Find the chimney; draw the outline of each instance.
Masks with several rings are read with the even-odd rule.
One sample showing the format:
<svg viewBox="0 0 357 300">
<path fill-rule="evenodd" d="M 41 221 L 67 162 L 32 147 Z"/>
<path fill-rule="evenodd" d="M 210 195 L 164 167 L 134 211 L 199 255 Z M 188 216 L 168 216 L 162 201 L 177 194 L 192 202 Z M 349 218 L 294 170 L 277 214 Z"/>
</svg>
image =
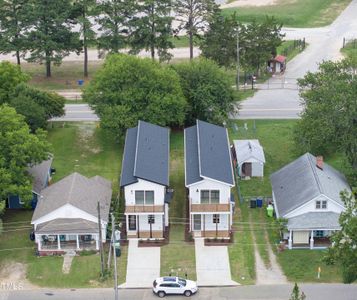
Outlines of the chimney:
<svg viewBox="0 0 357 300">
<path fill-rule="evenodd" d="M 319 169 L 323 170 L 324 161 L 323 160 L 323 156 L 316 156 L 316 165 Z"/>
</svg>

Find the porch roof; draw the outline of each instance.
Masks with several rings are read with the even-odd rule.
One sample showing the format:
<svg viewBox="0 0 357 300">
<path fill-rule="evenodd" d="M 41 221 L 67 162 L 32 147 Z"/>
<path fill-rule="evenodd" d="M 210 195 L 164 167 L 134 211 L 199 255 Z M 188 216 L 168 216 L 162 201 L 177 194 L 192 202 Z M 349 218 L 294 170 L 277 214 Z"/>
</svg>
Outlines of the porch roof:
<svg viewBox="0 0 357 300">
<path fill-rule="evenodd" d="M 60 219 L 55 219 L 38 225 L 35 231 L 35 234 L 87 234 L 98 233 L 98 224 L 84 219 L 78 218 L 58 218 Z"/>
<path fill-rule="evenodd" d="M 340 228 L 339 222 L 339 218 L 340 214 L 332 212 L 309 212 L 295 217 L 289 218 L 287 226 L 288 230 L 339 230 Z"/>
</svg>

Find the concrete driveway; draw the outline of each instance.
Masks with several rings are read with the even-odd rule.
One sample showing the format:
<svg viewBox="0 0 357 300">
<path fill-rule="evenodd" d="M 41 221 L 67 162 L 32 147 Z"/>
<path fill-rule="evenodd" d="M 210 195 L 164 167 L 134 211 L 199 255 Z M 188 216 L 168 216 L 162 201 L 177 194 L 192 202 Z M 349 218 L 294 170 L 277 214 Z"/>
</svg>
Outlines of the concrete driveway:
<svg viewBox="0 0 357 300">
<path fill-rule="evenodd" d="M 231 275 L 229 259 L 228 250 L 227 246 L 204 246 L 204 238 L 195 238 L 195 250 L 196 262 L 197 284 L 200 286 L 230 286 L 239 285 L 231 279 Z"/>
<path fill-rule="evenodd" d="M 155 278 L 160 277 L 160 247 L 144 247 L 138 248 L 138 239 L 130 239 L 128 249 L 128 258 L 126 278 L 126 283 L 125 283 L 119 287 L 124 288 L 138 288 L 151 287 Z"/>
</svg>

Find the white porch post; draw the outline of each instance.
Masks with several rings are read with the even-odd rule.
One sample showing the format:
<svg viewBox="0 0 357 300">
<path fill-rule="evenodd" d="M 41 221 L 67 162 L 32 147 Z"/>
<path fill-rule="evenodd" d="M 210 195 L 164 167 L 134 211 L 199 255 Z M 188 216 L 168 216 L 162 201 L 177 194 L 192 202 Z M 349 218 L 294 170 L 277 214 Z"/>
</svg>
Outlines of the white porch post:
<svg viewBox="0 0 357 300">
<path fill-rule="evenodd" d="M 124 216 L 126 217 L 126 230 L 128 233 L 129 229 L 129 220 L 128 215 Z"/>
<path fill-rule="evenodd" d="M 96 250 L 99 250 L 99 234 L 95 235 L 96 237 Z"/>
<path fill-rule="evenodd" d="M 36 236 L 36 238 L 38 242 L 38 251 L 41 251 L 42 247 L 41 243 L 42 239 L 42 238 L 41 234 L 40 236 Z"/>
<path fill-rule="evenodd" d="M 58 249 L 59 250 L 61 250 L 60 241 L 60 235 L 57 235 Z"/>
<path fill-rule="evenodd" d="M 80 250 L 79 241 L 79 236 L 77 233 L 76 238 L 77 251 L 78 250 Z"/>
<path fill-rule="evenodd" d="M 289 230 L 289 233 L 288 246 L 289 249 L 292 249 L 292 230 Z"/>
<path fill-rule="evenodd" d="M 313 230 L 311 230 L 310 245 L 310 249 L 313 249 L 314 247 L 314 241 L 313 234 Z"/>
</svg>

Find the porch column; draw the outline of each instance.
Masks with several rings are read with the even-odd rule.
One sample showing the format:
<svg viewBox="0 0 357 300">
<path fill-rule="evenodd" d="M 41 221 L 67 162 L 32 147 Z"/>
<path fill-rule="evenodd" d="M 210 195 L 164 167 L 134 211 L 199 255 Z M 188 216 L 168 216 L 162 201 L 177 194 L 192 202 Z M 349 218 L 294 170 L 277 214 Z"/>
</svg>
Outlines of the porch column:
<svg viewBox="0 0 357 300">
<path fill-rule="evenodd" d="M 59 250 L 61 250 L 60 241 L 60 235 L 57 235 L 58 249 Z"/>
<path fill-rule="evenodd" d="M 292 249 L 292 230 L 289 230 L 289 233 L 288 246 L 289 249 Z"/>
<path fill-rule="evenodd" d="M 96 250 L 99 250 L 99 234 L 95 235 L 96 239 Z"/>
<path fill-rule="evenodd" d="M 126 232 L 130 231 L 129 230 L 129 222 L 128 215 L 124 216 L 126 217 Z"/>
<path fill-rule="evenodd" d="M 311 230 L 310 245 L 310 249 L 313 249 L 314 247 L 314 241 L 313 234 L 313 230 Z"/>
<path fill-rule="evenodd" d="M 77 251 L 78 250 L 80 250 L 79 241 L 79 236 L 77 233 L 76 238 Z"/>
<path fill-rule="evenodd" d="M 40 234 L 39 239 L 36 235 L 36 238 L 38 242 L 38 251 L 41 251 L 42 247 L 41 243 L 42 241 L 42 237 Z"/>
</svg>

